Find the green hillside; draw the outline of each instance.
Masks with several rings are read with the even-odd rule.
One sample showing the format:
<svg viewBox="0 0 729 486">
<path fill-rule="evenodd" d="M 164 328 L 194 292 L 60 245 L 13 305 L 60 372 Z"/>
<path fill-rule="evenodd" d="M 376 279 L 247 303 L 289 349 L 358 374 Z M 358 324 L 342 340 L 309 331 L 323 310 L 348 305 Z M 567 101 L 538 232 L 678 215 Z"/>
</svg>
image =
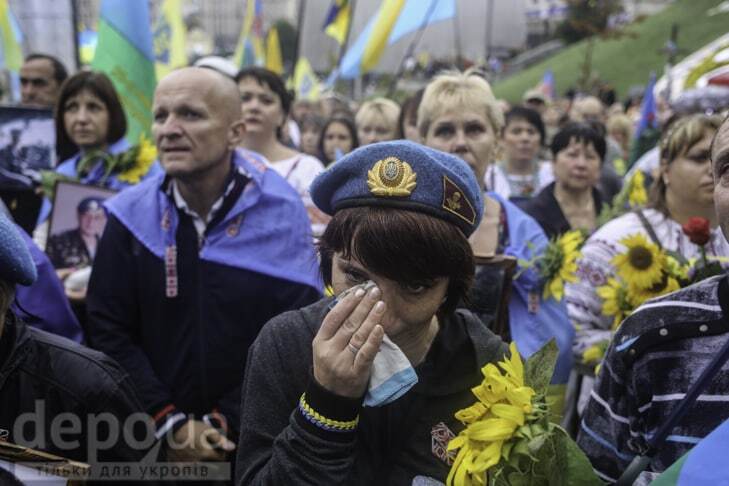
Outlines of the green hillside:
<svg viewBox="0 0 729 486">
<path fill-rule="evenodd" d="M 663 11 L 627 27 L 627 31 L 636 35 L 616 40 L 598 40 L 593 51 L 593 74 L 597 74 L 599 78 L 612 84 L 617 90 L 620 98 L 624 97 L 631 86 L 646 83 L 651 69 L 661 76 L 666 60 L 665 54 L 659 52 L 670 35 L 672 23 L 679 24 L 678 46 L 685 50 L 679 57 L 684 57 L 729 31 L 729 14 L 723 13 L 708 17 L 706 11 L 719 4 L 722 0 L 678 0 Z M 515 75 L 495 84 L 494 88 L 497 96 L 513 102 L 519 101 L 524 92 L 539 83 L 546 69 L 553 69 L 557 92 L 561 95 L 569 86 L 574 86 L 581 73 L 581 66 L 585 58 L 586 41 L 581 41 Z"/>
</svg>

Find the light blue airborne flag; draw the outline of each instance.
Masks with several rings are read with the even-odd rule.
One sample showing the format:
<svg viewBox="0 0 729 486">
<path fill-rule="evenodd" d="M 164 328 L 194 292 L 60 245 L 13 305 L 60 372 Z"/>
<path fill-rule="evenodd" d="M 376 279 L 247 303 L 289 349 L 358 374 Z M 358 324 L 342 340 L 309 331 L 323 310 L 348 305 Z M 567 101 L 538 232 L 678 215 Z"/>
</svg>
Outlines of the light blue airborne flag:
<svg viewBox="0 0 729 486">
<path fill-rule="evenodd" d="M 675 486 L 716 485 L 724 485 L 729 484 L 729 464 L 727 464 L 727 449 L 729 449 L 729 421 L 725 421 L 677 461 L 650 485 L 655 486 Z"/>
<path fill-rule="evenodd" d="M 391 31 L 387 41 L 387 45 L 393 44 L 408 34 L 433 23 L 451 18 L 455 15 L 455 0 L 407 0 L 401 11 Z M 349 79 L 355 78 L 363 74 L 362 64 L 369 41 L 375 29 L 378 15 L 374 15 L 356 40 L 347 51 L 342 59 L 340 66 L 332 73 L 326 84 L 330 87 L 338 77 Z"/>
<path fill-rule="evenodd" d="M 99 26 L 98 43 L 92 64 L 93 68 L 106 73 L 111 79 L 120 97 L 127 116 L 128 126 L 126 139 L 133 144 L 138 144 L 142 134 L 150 140 L 152 99 L 156 83 L 155 70 L 155 57 L 149 13 L 149 0 L 102 0 Z"/>
</svg>

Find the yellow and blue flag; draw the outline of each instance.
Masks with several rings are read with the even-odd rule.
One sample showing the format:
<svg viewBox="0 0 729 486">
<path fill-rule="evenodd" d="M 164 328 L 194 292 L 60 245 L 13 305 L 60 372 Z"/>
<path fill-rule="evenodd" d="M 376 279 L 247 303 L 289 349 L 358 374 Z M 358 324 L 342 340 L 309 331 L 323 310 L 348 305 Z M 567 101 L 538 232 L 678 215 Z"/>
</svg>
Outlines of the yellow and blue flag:
<svg viewBox="0 0 729 486">
<path fill-rule="evenodd" d="M 254 65 L 260 66 L 264 65 L 265 61 L 262 8 L 261 0 L 247 0 L 246 12 L 240 36 L 234 55 L 234 63 L 239 67 Z"/>
<path fill-rule="evenodd" d="M 284 71 L 282 55 L 279 37 L 277 28 L 274 26 L 269 29 L 266 45 L 266 68 L 279 75 L 282 75 Z"/>
<path fill-rule="evenodd" d="M 329 78 L 326 84 L 331 86 L 338 76 L 348 80 L 359 76 L 375 67 L 379 61 L 386 47 L 396 42 L 408 34 L 433 23 L 451 18 L 455 15 L 455 0 L 383 0 L 377 13 L 370 21 L 357 39 L 343 56 L 341 64 Z"/>
<path fill-rule="evenodd" d="M 293 86 L 296 93 L 296 100 L 318 101 L 321 89 L 320 82 L 316 74 L 313 70 L 308 60 L 304 57 L 300 57 L 295 68 L 293 78 Z"/>
<path fill-rule="evenodd" d="M 149 0 L 102 0 L 99 24 L 98 43 L 92 64 L 92 68 L 106 73 L 112 81 L 120 97 L 127 116 L 128 124 L 126 139 L 133 144 L 138 144 L 142 135 L 151 140 L 151 116 L 152 100 L 156 83 L 155 74 L 155 54 L 149 16 Z"/>
<path fill-rule="evenodd" d="M 349 0 L 334 0 L 327 14 L 323 27 L 324 32 L 336 40 L 341 45 L 345 43 L 351 20 L 351 6 Z"/>
<path fill-rule="evenodd" d="M 173 70 L 187 65 L 188 63 L 185 47 L 186 43 L 186 29 L 183 18 L 181 0 L 164 0 L 154 27 L 154 44 L 156 60 L 156 71 L 157 79 L 160 79 Z"/>
<path fill-rule="evenodd" d="M 2 66 L 8 70 L 17 73 L 23 63 L 22 42 L 22 37 L 18 26 L 13 16 L 7 0 L 0 0 L 0 39 L 2 43 Z"/>
</svg>

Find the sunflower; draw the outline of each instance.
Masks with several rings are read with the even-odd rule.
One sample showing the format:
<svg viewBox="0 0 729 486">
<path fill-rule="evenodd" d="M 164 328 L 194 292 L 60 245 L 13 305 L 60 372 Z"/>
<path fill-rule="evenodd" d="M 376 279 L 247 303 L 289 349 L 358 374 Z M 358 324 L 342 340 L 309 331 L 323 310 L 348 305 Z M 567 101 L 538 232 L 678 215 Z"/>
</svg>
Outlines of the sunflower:
<svg viewBox="0 0 729 486">
<path fill-rule="evenodd" d="M 557 301 L 561 301 L 564 294 L 564 284 L 567 282 L 576 282 L 577 260 L 580 256 L 579 249 L 584 241 L 584 236 L 581 231 L 575 230 L 566 233 L 558 239 L 550 243 L 540 264 L 540 274 L 546 282 L 543 292 L 543 299 L 547 299 L 552 295 Z"/>
<path fill-rule="evenodd" d="M 647 300 L 673 292 L 680 289 L 681 287 L 678 281 L 673 277 L 665 273 L 662 280 L 649 289 L 644 289 L 629 287 L 628 299 L 636 308 L 641 305 Z"/>
<path fill-rule="evenodd" d="M 525 385 L 524 365 L 514 343 L 510 343 L 510 356 L 499 362 L 498 366 L 491 363 L 486 364 L 481 370 L 484 377 L 482 383 L 472 389 L 478 401 L 473 405 L 456 413 L 456 418 L 467 426 L 460 434 L 449 442 L 448 451 L 459 450 L 447 479 L 448 486 L 460 486 L 485 485 L 487 472 L 512 450 L 509 441 L 513 439 L 519 428 L 525 426 L 533 410 L 532 401 L 535 395 L 534 389 Z"/>
<path fill-rule="evenodd" d="M 630 187 L 628 199 L 630 207 L 636 207 L 645 205 L 647 201 L 647 194 L 645 188 L 644 175 L 641 170 L 636 170 L 629 183 Z"/>
<path fill-rule="evenodd" d="M 140 143 L 136 148 L 137 152 L 132 166 L 128 168 L 118 175 L 118 180 L 134 184 L 138 183 L 147 173 L 157 157 L 157 151 L 154 145 L 142 135 L 140 138 Z"/>
<path fill-rule="evenodd" d="M 621 322 L 632 312 L 635 307 L 632 302 L 628 288 L 621 282 L 610 277 L 607 284 L 597 288 L 597 295 L 603 299 L 602 314 L 608 316 L 613 316 L 613 329 L 617 329 Z"/>
<path fill-rule="evenodd" d="M 620 243 L 626 247 L 627 251 L 614 257 L 611 262 L 617 269 L 618 275 L 629 285 L 641 289 L 649 289 L 662 280 L 665 263 L 665 255 L 654 243 L 650 242 L 641 234 L 636 234 L 621 239 Z"/>
<path fill-rule="evenodd" d="M 591 346 L 586 349 L 583 353 L 582 357 L 583 363 L 592 363 L 601 361 L 605 354 L 608 344 L 607 340 Z"/>
</svg>

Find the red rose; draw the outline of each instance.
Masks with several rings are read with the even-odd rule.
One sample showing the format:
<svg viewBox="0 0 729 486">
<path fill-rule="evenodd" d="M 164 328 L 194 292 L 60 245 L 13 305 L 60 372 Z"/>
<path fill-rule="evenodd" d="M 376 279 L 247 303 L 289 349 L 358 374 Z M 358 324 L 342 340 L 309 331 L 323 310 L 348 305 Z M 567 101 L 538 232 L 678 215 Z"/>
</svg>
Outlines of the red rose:
<svg viewBox="0 0 729 486">
<path fill-rule="evenodd" d="M 689 237 L 690 241 L 697 245 L 702 246 L 706 244 L 710 239 L 710 223 L 708 219 L 701 217 L 691 217 L 682 227 L 684 233 Z"/>
</svg>

